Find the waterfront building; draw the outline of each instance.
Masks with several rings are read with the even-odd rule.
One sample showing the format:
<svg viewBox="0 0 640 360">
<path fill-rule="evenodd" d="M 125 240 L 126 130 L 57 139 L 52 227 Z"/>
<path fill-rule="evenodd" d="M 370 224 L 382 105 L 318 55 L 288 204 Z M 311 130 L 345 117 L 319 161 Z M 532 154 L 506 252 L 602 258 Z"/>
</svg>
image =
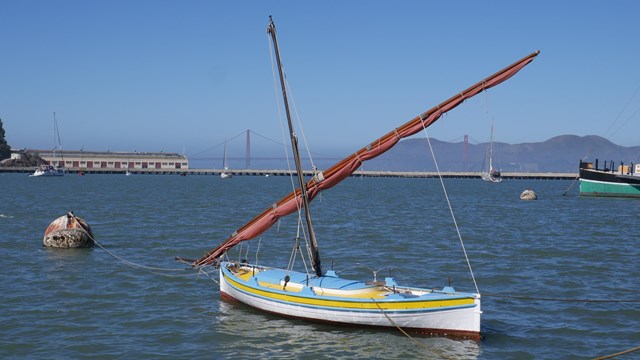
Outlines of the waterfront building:
<svg viewBox="0 0 640 360">
<path fill-rule="evenodd" d="M 36 154 L 52 165 L 63 166 L 68 170 L 82 170 L 101 169 L 105 170 L 122 169 L 129 169 L 133 170 L 142 169 L 172 170 L 175 169 L 189 169 L 189 163 L 188 158 L 184 155 L 176 153 L 156 152 L 115 152 L 109 151 L 103 152 L 95 151 L 73 150 L 39 150 L 29 149 L 24 151 Z"/>
</svg>

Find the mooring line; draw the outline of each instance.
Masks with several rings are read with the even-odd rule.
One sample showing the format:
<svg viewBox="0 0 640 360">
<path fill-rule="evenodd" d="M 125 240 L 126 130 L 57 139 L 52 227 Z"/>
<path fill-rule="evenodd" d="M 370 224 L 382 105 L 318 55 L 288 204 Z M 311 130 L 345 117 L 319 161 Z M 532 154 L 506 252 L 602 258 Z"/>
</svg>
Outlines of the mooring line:
<svg viewBox="0 0 640 360">
<path fill-rule="evenodd" d="M 562 193 L 562 196 L 566 196 L 572 188 L 577 180 L 579 179 L 579 176 L 575 178 L 574 179 L 571 183 L 569 187 Z"/>
<path fill-rule="evenodd" d="M 523 300 L 544 301 L 571 302 L 582 302 L 605 303 L 640 303 L 640 299 L 622 300 L 598 299 L 578 299 L 556 298 L 540 297 L 518 296 L 499 294 L 483 293 L 481 294 L 484 298 L 485 296 L 494 297 L 508 299 Z"/>
<path fill-rule="evenodd" d="M 179 277 L 174 275 L 168 275 L 161 273 L 157 273 L 157 271 L 184 271 L 189 269 L 179 268 L 164 268 L 154 267 L 138 264 L 127 260 L 115 254 L 108 250 L 93 237 L 90 232 L 85 229 L 83 225 L 78 222 L 80 225 L 82 231 L 101 249 L 114 258 L 132 267 L 145 269 L 153 271 L 155 273 L 166 276 L 172 276 Z M 193 274 L 186 274 L 180 276 L 193 276 Z"/>
<path fill-rule="evenodd" d="M 220 282 L 213 277 L 208 274 L 201 266 L 198 271 L 198 273 L 203 273 L 211 280 L 219 286 L 220 286 Z"/>
<path fill-rule="evenodd" d="M 395 327 L 408 338 L 431 354 L 435 356 L 436 355 L 440 358 L 445 358 L 444 354 L 440 353 L 441 354 L 436 354 L 433 350 L 429 348 L 424 344 L 418 341 L 399 326 L 394 320 L 389 317 L 386 313 L 380 306 L 374 298 L 370 298 L 373 302 L 392 325 Z"/>
<path fill-rule="evenodd" d="M 595 358 L 592 360 L 599 360 L 608 359 L 622 355 L 628 354 L 640 350 L 640 346 L 632 348 L 616 353 L 607 355 L 600 357 Z"/>
</svg>

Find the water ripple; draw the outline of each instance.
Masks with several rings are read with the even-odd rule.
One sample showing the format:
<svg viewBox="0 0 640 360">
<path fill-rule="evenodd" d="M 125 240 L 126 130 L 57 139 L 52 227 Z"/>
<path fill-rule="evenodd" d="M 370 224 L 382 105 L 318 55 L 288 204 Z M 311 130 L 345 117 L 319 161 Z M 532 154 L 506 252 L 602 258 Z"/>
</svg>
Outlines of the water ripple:
<svg viewBox="0 0 640 360">
<path fill-rule="evenodd" d="M 638 303 L 587 303 L 578 299 L 638 300 L 640 243 L 635 228 L 640 210 L 640 201 L 624 199 L 601 199 L 560 196 L 568 186 L 568 181 L 505 181 L 499 185 L 470 180 L 445 180 L 458 224 L 483 298 L 482 342 L 434 338 L 409 339 L 394 330 L 375 331 L 314 324 L 271 316 L 243 306 L 220 301 L 217 286 L 204 275 L 198 275 L 173 260 L 173 256 L 199 257 L 291 189 L 287 178 L 234 177 L 230 182 L 208 176 L 140 176 L 92 175 L 35 181 L 17 173 L 2 176 L 3 188 L 9 189 L 0 204 L 0 247 L 4 266 L 0 280 L 0 358 L 290 358 L 303 359 L 372 358 L 530 359 L 537 358 L 587 358 L 609 354 L 637 346 L 639 310 Z M 311 204 L 324 266 L 347 276 L 373 278 L 373 270 L 381 270 L 377 276 L 395 276 L 400 283 L 440 287 L 450 283 L 460 290 L 475 290 L 439 182 L 431 179 L 388 179 L 350 178 Z M 43 249 L 42 236 L 47 224 L 70 209 L 88 221 L 99 243 L 119 257 L 143 266 L 178 270 L 166 272 L 131 267 L 100 249 Z M 286 266 L 295 234 L 296 218 L 288 217 L 260 238 L 259 262 Z M 533 202 L 520 201 L 518 195 L 525 188 L 534 188 L 540 199 Z M 567 302 L 513 299 L 508 296 L 575 299 Z M 252 261 L 259 241 L 247 243 Z"/>
</svg>

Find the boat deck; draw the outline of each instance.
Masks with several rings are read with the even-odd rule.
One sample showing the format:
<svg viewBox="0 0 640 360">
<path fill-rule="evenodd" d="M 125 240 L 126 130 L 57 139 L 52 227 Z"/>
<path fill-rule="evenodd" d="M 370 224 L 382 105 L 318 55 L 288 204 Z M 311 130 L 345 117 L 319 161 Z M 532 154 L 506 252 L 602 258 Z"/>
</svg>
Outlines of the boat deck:
<svg viewBox="0 0 640 360">
<path fill-rule="evenodd" d="M 441 297 L 442 293 L 424 289 L 394 288 L 395 283 L 391 279 L 389 284 L 382 281 L 374 282 L 363 282 L 340 278 L 330 273 L 326 276 L 310 279 L 306 274 L 297 272 L 288 272 L 284 270 L 242 266 L 228 266 L 228 270 L 239 279 L 248 283 L 255 281 L 260 287 L 294 293 L 300 293 L 304 291 L 311 291 L 314 295 L 354 299 L 388 299 L 393 296 L 406 299 L 415 298 L 429 294 L 433 294 L 434 298 Z M 285 279 L 288 275 L 289 279 L 285 285 Z"/>
</svg>

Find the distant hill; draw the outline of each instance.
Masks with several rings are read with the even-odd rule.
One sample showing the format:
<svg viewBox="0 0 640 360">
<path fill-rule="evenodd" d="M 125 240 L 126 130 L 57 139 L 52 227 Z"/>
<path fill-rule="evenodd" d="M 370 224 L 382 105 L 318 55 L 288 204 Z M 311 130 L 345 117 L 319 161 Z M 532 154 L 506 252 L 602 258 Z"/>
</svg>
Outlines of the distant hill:
<svg viewBox="0 0 640 360">
<path fill-rule="evenodd" d="M 543 142 L 532 143 L 512 144 L 494 142 L 494 166 L 504 172 L 577 172 L 579 161 L 586 157 L 585 161 L 594 161 L 597 157 L 601 164 L 605 161 L 640 163 L 640 146 L 628 147 L 617 145 L 602 137 L 593 135 L 586 136 L 562 135 L 554 137 Z M 409 171 L 436 171 L 426 139 L 409 139 L 401 142 L 379 158 L 367 162 L 364 166 L 364 170 Z M 461 171 L 480 172 L 484 164 L 488 143 L 475 144 L 468 144 L 466 159 L 463 142 L 450 143 L 431 138 L 431 143 L 441 172 L 456 172 Z"/>
</svg>

